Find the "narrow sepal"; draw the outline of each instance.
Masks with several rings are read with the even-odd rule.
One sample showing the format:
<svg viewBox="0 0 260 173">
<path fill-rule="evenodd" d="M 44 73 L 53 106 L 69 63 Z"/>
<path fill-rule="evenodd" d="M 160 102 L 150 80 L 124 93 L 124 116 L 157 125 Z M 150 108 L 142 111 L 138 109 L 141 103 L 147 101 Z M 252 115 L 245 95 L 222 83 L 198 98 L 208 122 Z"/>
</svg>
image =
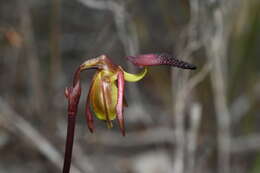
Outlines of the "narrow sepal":
<svg viewBox="0 0 260 173">
<path fill-rule="evenodd" d="M 129 61 L 130 61 L 134 64 L 141 67 L 146 66 L 164 65 L 168 65 L 184 69 L 189 69 L 193 70 L 196 69 L 196 66 L 192 64 L 188 63 L 178 59 L 172 55 L 166 53 L 163 53 L 159 54 L 146 54 L 135 56 L 129 56 L 127 57 Z"/>
<path fill-rule="evenodd" d="M 91 113 L 90 106 L 90 97 L 93 86 L 93 82 L 92 82 L 87 96 L 86 107 L 86 109 L 85 114 L 88 128 L 92 134 L 94 131 L 94 125 L 93 114 Z"/>
<path fill-rule="evenodd" d="M 118 79 L 118 95 L 116 109 L 117 114 L 117 118 L 119 125 L 120 130 L 123 136 L 125 136 L 125 129 L 123 113 L 124 99 L 124 73 L 120 70 L 119 69 L 117 77 Z"/>
</svg>

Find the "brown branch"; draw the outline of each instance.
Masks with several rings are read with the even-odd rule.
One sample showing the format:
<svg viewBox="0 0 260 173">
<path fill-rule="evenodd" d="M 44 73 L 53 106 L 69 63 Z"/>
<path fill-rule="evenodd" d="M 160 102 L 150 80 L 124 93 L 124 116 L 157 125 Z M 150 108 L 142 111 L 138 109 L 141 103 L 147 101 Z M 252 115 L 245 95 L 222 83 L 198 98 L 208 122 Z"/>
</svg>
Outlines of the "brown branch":
<svg viewBox="0 0 260 173">
<path fill-rule="evenodd" d="M 238 137 L 234 139 L 232 139 L 232 143 L 231 152 L 236 153 L 246 152 L 255 151 L 260 151 L 260 135 L 258 134 L 254 134 L 244 137 Z"/>
<path fill-rule="evenodd" d="M 59 41 L 60 43 L 60 18 L 61 4 L 60 0 L 52 0 L 52 5 L 51 24 L 50 43 L 51 64 L 51 68 L 50 77 L 52 85 L 53 86 L 50 86 L 53 91 L 52 91 L 53 93 L 58 86 L 60 82 L 61 78 L 61 63 L 60 46 Z"/>
<path fill-rule="evenodd" d="M 40 73 L 40 65 L 39 58 L 37 54 L 36 43 L 35 39 L 33 35 L 34 32 L 32 26 L 31 15 L 30 17 L 28 2 L 26 2 L 18 1 L 20 12 L 20 16 L 21 16 L 20 20 L 21 34 L 23 35 L 24 41 L 24 47 L 23 47 L 26 53 L 26 57 L 27 57 L 26 61 L 28 64 L 28 81 L 32 91 L 31 99 L 31 103 L 33 108 L 36 113 L 41 113 L 44 108 L 45 105 L 43 104 L 44 100 L 42 80 Z"/>
</svg>

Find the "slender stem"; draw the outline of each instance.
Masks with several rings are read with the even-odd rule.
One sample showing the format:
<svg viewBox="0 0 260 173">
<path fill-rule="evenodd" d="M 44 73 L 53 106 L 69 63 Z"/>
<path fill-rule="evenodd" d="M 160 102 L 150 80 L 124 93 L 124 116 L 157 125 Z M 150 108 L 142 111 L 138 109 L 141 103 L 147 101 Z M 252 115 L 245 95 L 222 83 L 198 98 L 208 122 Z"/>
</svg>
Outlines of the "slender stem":
<svg viewBox="0 0 260 173">
<path fill-rule="evenodd" d="M 73 147 L 74 135 L 75 125 L 76 119 L 76 115 L 68 115 L 68 119 L 67 132 L 66 142 L 65 153 L 63 169 L 63 173 L 69 173 L 71 164 L 72 151 Z"/>
</svg>

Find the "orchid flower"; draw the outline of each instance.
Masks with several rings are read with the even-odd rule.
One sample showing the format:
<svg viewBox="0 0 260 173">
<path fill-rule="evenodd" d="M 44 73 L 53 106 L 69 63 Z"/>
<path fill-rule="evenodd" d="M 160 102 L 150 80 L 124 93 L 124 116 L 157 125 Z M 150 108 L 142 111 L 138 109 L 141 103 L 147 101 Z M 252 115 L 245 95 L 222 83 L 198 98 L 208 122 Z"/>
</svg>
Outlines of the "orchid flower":
<svg viewBox="0 0 260 173">
<path fill-rule="evenodd" d="M 194 65 L 179 60 L 168 54 L 143 54 L 145 55 L 129 56 L 126 58 L 135 65 L 144 69 L 137 74 L 132 74 L 124 71 L 122 67 L 115 64 L 105 55 L 102 55 L 96 58 L 85 61 L 78 67 L 74 75 L 72 87 L 66 88 L 65 91 L 65 95 L 68 100 L 68 122 L 66 146 L 63 173 L 68 173 L 70 169 L 71 158 L 73 143 L 75 124 L 78 105 L 81 93 L 80 73 L 88 69 L 98 69 L 92 80 L 86 102 L 86 109 L 85 114 L 89 131 L 94 132 L 94 114 L 97 119 L 105 121 L 109 129 L 113 127 L 112 121 L 117 119 L 121 133 L 125 137 L 125 129 L 123 113 L 123 107 L 126 105 L 124 97 L 124 89 L 125 81 L 132 82 L 136 82 L 142 79 L 147 74 L 147 66 L 168 65 L 184 69 L 197 69 Z"/>
</svg>

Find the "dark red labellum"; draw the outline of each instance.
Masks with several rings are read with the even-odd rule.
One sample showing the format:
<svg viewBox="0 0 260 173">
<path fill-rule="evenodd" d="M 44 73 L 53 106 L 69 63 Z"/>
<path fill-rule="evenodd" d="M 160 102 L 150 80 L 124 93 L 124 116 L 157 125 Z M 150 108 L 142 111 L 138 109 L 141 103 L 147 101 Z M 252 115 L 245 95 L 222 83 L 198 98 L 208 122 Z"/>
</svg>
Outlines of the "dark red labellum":
<svg viewBox="0 0 260 173">
<path fill-rule="evenodd" d="M 130 61 L 134 64 L 140 67 L 147 66 L 164 65 L 168 65 L 184 69 L 189 69 L 193 70 L 196 69 L 196 66 L 183 61 L 176 58 L 172 55 L 166 53 L 162 53 L 160 54 L 146 54 L 135 56 L 129 56 L 127 57 L 129 61 Z"/>
</svg>

